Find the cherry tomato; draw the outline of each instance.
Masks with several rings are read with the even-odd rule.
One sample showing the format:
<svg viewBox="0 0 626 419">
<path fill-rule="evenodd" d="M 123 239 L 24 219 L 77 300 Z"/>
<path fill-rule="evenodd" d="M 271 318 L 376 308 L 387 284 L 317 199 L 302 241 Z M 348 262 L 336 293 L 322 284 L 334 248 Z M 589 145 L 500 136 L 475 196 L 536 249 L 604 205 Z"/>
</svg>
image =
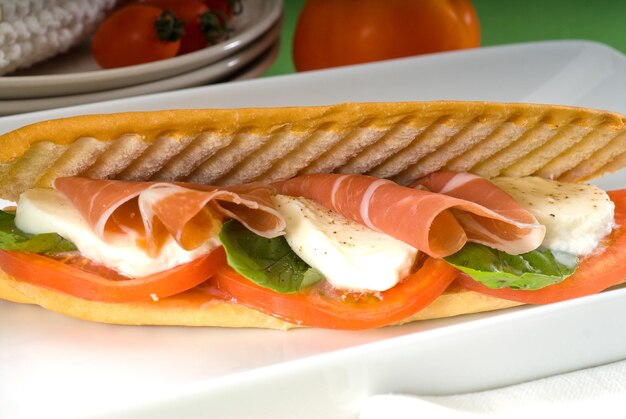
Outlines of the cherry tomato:
<svg viewBox="0 0 626 419">
<path fill-rule="evenodd" d="M 302 10 L 297 23 L 293 46 L 293 57 L 296 70 L 302 71 L 369 62 L 434 52 L 476 47 L 480 46 L 480 31 L 478 19 L 470 0 L 308 0 Z"/>
<path fill-rule="evenodd" d="M 459 276 L 457 283 L 463 287 L 471 290 L 505 299 L 531 304 L 543 304 L 566 300 L 578 297 L 595 294 L 607 288 L 620 283 L 626 279 L 626 190 L 612 191 L 608 194 L 616 205 L 615 222 L 619 226 L 609 237 L 605 249 L 601 252 L 582 259 L 576 272 L 560 283 L 537 290 L 492 289 L 484 286 L 465 274 Z"/>
<path fill-rule="evenodd" d="M 379 327 L 399 322 L 425 307 L 442 294 L 457 275 L 458 271 L 442 260 L 428 258 L 419 270 L 405 278 L 396 286 L 377 295 L 356 296 L 340 292 L 329 286 L 325 281 L 310 289 L 294 294 L 282 294 L 257 285 L 240 275 L 226 264 L 207 282 L 221 291 L 226 299 L 232 297 L 239 303 L 296 324 L 302 325 L 335 329 L 361 329 Z"/>
<path fill-rule="evenodd" d="M 205 13 L 209 12 L 209 7 L 199 0 L 142 0 L 141 3 L 157 7 L 163 10 L 171 10 L 176 16 L 176 17 L 184 22 L 184 33 L 181 39 L 181 43 L 178 55 L 184 54 L 205 48 L 208 44 L 207 38 L 204 33 L 200 25 L 201 16 Z"/>
<path fill-rule="evenodd" d="M 121 67 L 145 63 L 170 58 L 176 55 L 180 47 L 180 38 L 183 30 L 182 25 L 172 14 L 152 6 L 137 4 L 131 4 L 116 11 L 99 26 L 92 40 L 92 53 L 97 63 L 105 68 Z"/>
<path fill-rule="evenodd" d="M 74 259 L 67 263 L 38 254 L 12 251 L 0 251 L 0 269 L 17 279 L 34 285 L 54 290 L 83 299 L 110 302 L 126 302 L 151 301 L 153 297 L 164 298 L 190 289 L 203 282 L 214 274 L 218 268 L 226 263 L 225 252 L 221 246 L 207 255 L 165 271 L 140 278 L 129 279 L 112 272 L 87 266 L 76 266 L 82 263 Z"/>
</svg>

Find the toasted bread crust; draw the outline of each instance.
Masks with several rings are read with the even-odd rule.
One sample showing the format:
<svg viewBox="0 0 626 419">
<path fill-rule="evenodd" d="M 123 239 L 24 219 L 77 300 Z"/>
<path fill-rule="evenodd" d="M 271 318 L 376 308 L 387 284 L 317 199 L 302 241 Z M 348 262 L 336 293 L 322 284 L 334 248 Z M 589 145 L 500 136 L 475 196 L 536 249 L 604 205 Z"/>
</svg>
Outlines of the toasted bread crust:
<svg viewBox="0 0 626 419">
<path fill-rule="evenodd" d="M 315 107 L 220 110 L 182 110 L 81 116 L 36 123 L 0 136 L 0 197 L 15 200 L 27 188 L 49 186 L 56 177 L 72 175 L 141 180 L 173 180 L 222 185 L 264 180 L 281 180 L 303 173 L 330 172 L 359 173 L 393 179 L 404 184 L 433 171 L 444 169 L 473 172 L 486 177 L 535 175 L 569 181 L 581 181 L 623 168 L 626 152 L 626 117 L 615 113 L 561 106 L 472 102 L 404 102 L 400 103 L 357 103 Z"/>
</svg>

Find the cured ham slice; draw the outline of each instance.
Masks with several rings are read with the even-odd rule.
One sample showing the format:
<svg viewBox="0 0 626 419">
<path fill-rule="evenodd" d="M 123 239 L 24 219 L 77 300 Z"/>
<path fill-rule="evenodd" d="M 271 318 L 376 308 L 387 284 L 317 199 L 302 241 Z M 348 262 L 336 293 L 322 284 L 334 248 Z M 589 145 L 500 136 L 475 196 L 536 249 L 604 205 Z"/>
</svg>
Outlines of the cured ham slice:
<svg viewBox="0 0 626 419">
<path fill-rule="evenodd" d="M 64 177 L 55 180 L 54 187 L 69 199 L 95 232 L 104 240 L 110 240 L 120 234 L 130 235 L 151 254 L 155 254 L 169 234 L 186 250 L 195 249 L 218 233 L 224 218 L 234 218 L 259 235 L 270 238 L 282 235 L 286 222 L 274 208 L 271 199 L 271 189 L 261 184 L 252 184 L 229 188 L 218 188 L 210 186 L 178 183 L 117 181 L 111 180 L 98 180 L 75 177 Z"/>
<path fill-rule="evenodd" d="M 386 233 L 436 258 L 445 257 L 461 249 L 468 240 L 484 244 L 511 254 L 518 254 L 533 250 L 540 245 L 545 234 L 545 227 L 539 224 L 535 218 L 511 197 L 486 180 L 473 175 L 444 172 L 430 176 L 415 185 L 417 189 L 401 186 L 388 180 L 359 175 L 315 174 L 297 177 L 274 185 L 277 193 L 308 198 L 350 219 L 365 225 L 374 230 Z"/>
<path fill-rule="evenodd" d="M 514 222 L 512 227 L 530 226 L 537 225 L 536 233 L 542 232 L 541 238 L 535 248 L 541 243 L 545 234 L 545 227 L 540 225 L 535 217 L 513 198 L 488 180 L 474 174 L 442 171 L 433 173 L 415 182 L 410 186 L 423 189 L 478 204 Z M 453 207 L 449 209 L 464 229 L 471 241 L 485 244 L 512 254 L 524 253 L 529 250 L 514 251 L 506 251 L 507 242 L 515 241 L 517 232 L 511 228 L 501 224 L 500 220 L 496 218 L 490 219 L 474 212 L 460 210 Z M 523 241 L 517 244 L 523 246 Z M 535 238 L 532 236 L 527 239 Z"/>
</svg>

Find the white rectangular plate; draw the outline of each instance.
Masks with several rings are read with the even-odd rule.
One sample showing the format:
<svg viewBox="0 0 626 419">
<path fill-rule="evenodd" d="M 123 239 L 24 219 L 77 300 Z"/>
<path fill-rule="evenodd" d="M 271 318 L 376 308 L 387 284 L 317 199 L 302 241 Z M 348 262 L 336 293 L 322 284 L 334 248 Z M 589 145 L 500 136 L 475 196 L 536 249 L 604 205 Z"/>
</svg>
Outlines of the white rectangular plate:
<svg viewBox="0 0 626 419">
<path fill-rule="evenodd" d="M 617 289 L 598 295 L 546 306 L 520 308 L 360 332 L 317 330 L 274 331 L 199 328 L 114 326 L 74 320 L 36 307 L 0 302 L 0 417 L 58 417 L 147 418 L 192 417 L 355 418 L 361 401 L 375 393 L 406 392 L 417 394 L 449 394 L 490 388 L 626 358 L 626 289 Z M 0 118 L 0 133 L 31 122 L 76 114 L 198 107 L 243 107 L 328 104 L 350 101 L 478 100 L 564 104 L 597 108 L 626 113 L 626 58 L 604 45 L 585 42 L 546 42 L 471 50 L 236 83 Z M 606 189 L 626 187 L 626 175 L 623 171 L 597 182 Z"/>
</svg>

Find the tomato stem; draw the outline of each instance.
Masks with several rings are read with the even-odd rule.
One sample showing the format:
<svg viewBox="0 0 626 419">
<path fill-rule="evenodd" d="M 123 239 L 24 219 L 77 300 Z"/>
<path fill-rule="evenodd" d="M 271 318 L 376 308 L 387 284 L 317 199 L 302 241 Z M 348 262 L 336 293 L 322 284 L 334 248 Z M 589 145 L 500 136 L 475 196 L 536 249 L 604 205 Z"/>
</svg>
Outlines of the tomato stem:
<svg viewBox="0 0 626 419">
<path fill-rule="evenodd" d="M 211 10 L 204 13 L 200 16 L 199 25 L 202 32 L 210 45 L 215 44 L 225 38 L 233 29 L 226 24 L 228 18 L 221 10 Z"/>
<path fill-rule="evenodd" d="M 173 11 L 169 10 L 164 10 L 157 20 L 155 20 L 154 25 L 158 39 L 164 42 L 176 42 L 183 36 L 184 30 L 184 22 L 177 18 Z"/>
<path fill-rule="evenodd" d="M 243 5 L 241 1 L 242 0 L 228 0 L 228 4 L 230 9 L 234 15 L 238 15 L 242 13 L 243 9 Z"/>
</svg>

